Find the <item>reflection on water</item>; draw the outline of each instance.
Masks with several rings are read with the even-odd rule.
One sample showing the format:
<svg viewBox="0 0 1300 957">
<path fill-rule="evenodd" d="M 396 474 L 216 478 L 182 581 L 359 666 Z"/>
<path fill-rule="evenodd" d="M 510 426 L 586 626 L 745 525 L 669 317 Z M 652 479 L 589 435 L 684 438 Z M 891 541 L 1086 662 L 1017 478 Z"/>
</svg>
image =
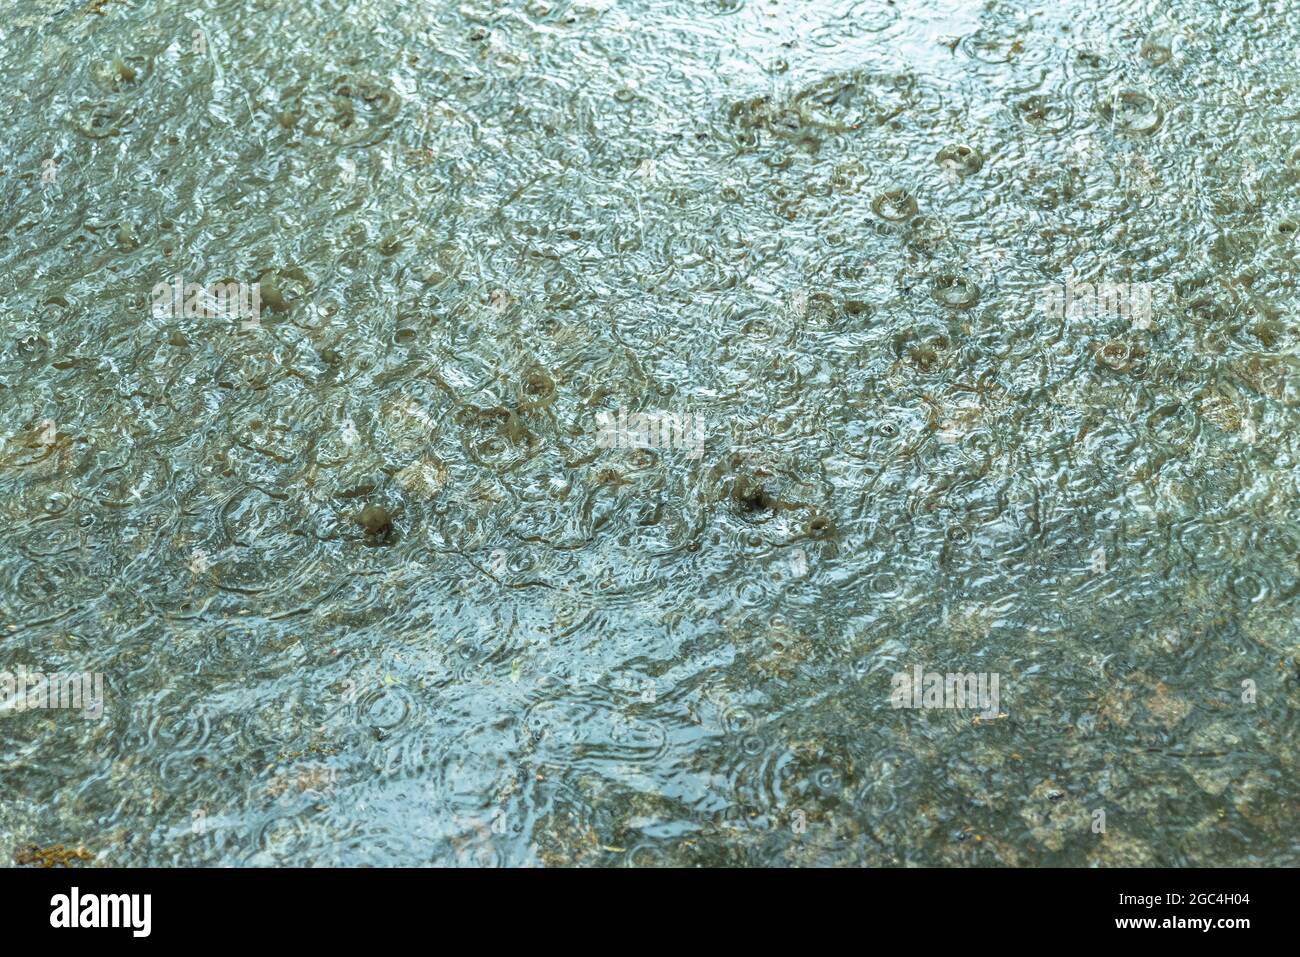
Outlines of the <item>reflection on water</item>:
<svg viewBox="0 0 1300 957">
<path fill-rule="evenodd" d="M 1300 25 L 1288 0 L 1021 3 L 956 0 L 562 0 L 437 2 L 9 0 L 0 23 L 0 75 L 18 100 L 0 154 L 0 439 L 0 812 L 0 852 L 17 860 L 118 864 L 1284 864 L 1297 854 L 1297 637 L 1296 255 L 1300 217 Z M 103 676 L 102 714 L 59 698 L 55 675 Z"/>
</svg>

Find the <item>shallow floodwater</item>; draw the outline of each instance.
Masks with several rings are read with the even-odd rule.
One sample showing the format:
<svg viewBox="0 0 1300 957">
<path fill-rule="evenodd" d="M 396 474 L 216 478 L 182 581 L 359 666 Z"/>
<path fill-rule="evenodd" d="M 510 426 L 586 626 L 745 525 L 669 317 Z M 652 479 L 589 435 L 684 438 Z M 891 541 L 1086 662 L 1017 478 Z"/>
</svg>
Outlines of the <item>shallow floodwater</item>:
<svg viewBox="0 0 1300 957">
<path fill-rule="evenodd" d="M 60 845 L 100 864 L 814 865 L 1199 865 L 1300 863 L 1300 669 L 1296 315 L 1300 210 L 1300 19 L 1292 0 L 973 2 L 966 0 L 564 0 L 527 2 L 2 0 L 0 79 L 10 95 L 0 159 L 0 669 L 102 675 L 103 715 L 0 700 L 0 852 L 8 863 Z M 996 708 L 895 707 L 896 676 L 916 670 L 996 677 Z M 259 317 L 157 309 L 156 285 L 259 283 Z M 1150 292 L 1150 309 L 1051 309 L 1054 289 L 1102 283 Z M 601 426 L 637 414 L 689 417 L 697 441 L 609 441 Z M 392 515 L 371 535 L 355 519 L 369 505 Z"/>
</svg>

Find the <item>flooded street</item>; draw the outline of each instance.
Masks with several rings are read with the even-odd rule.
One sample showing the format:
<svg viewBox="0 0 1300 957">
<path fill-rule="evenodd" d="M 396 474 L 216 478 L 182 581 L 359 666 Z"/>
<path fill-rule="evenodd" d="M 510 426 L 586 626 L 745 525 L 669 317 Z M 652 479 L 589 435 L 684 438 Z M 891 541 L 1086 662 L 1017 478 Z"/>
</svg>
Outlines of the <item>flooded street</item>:
<svg viewBox="0 0 1300 957">
<path fill-rule="evenodd" d="M 0 862 L 32 865 L 867 866 L 1300 865 L 1300 329 L 1300 14 L 1292 0 L 990 0 L 357 0 L 0 0 L 0 73 L 11 99 L 0 165 Z"/>
</svg>

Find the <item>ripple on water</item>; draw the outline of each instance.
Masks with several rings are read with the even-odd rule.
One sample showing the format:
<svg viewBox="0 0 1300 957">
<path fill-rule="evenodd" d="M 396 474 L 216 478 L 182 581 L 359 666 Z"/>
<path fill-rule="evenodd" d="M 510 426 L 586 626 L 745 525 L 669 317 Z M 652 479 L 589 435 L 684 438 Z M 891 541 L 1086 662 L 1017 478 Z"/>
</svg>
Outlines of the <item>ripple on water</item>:
<svg viewBox="0 0 1300 957">
<path fill-rule="evenodd" d="M 155 835 L 102 849 L 112 863 L 451 865 L 1113 863 L 1114 848 L 1060 838 L 1044 794 L 1107 793 L 1145 844 L 1174 859 L 1275 863 L 1288 835 L 1246 798 L 1228 806 L 1231 840 L 1196 801 L 1169 802 L 1179 784 L 1096 770 L 1135 732 L 1204 734 L 1208 717 L 1235 736 L 1223 774 L 1248 764 L 1290 800 L 1288 716 L 1263 694 L 1276 735 L 1254 735 L 1170 688 L 1221 688 L 1223 674 L 1272 674 L 1291 651 L 1297 575 L 1291 379 L 1300 156 L 1286 5 L 1066 1 L 1038 12 L 917 0 L 555 2 L 337 5 L 235 0 L 204 11 L 205 56 L 184 13 L 57 17 L 0 49 L 0 75 L 32 101 L 9 124 L 2 276 L 14 277 L 0 349 L 0 610 L 7 648 L 21 661 L 103 671 L 109 695 L 102 721 L 25 718 L 7 744 L 10 763 L 57 769 L 23 778 L 30 825 L 88 843 L 105 834 Z M 916 664 L 997 670 L 1006 681 L 1008 722 L 891 710 L 890 675 Z M 253 328 L 212 315 L 155 316 L 149 290 L 180 273 L 186 282 L 259 282 L 262 316 Z M 599 413 L 689 411 L 705 423 L 704 449 L 603 447 Z M 1150 320 L 1110 314 L 1046 315 L 1047 287 L 1104 280 L 1157 283 Z M 355 518 L 369 504 L 391 513 L 391 535 L 367 535 Z M 1074 711 L 1092 702 L 1044 752 L 1045 719 Z M 1009 760 L 1004 735 L 1030 730 Z M 1029 818 L 980 811 L 1025 805 Z"/>
</svg>

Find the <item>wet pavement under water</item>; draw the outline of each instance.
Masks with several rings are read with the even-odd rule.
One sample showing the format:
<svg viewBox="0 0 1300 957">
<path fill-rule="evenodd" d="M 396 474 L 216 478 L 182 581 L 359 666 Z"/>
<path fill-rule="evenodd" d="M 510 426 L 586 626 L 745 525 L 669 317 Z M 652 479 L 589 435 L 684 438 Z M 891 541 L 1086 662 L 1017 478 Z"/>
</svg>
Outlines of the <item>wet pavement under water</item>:
<svg viewBox="0 0 1300 957">
<path fill-rule="evenodd" d="M 1300 860 L 1296 250 L 1300 217 L 1300 18 L 1290 0 L 1017 3 L 956 0 L 564 0 L 527 2 L 2 0 L 0 74 L 11 95 L 0 172 L 0 668 L 103 675 L 103 716 L 0 704 L 0 855 L 33 861 L 31 846 L 76 848 L 98 864 L 829 865 L 1292 865 Z M 894 676 L 914 670 L 997 675 L 997 709 L 893 707 Z M 260 284 L 260 317 L 158 313 L 153 289 L 179 282 Z M 598 425 L 621 412 L 692 415 L 701 445 L 606 446 Z M 1150 317 L 1048 308 L 1053 287 L 1104 282 L 1150 289 Z"/>
</svg>

